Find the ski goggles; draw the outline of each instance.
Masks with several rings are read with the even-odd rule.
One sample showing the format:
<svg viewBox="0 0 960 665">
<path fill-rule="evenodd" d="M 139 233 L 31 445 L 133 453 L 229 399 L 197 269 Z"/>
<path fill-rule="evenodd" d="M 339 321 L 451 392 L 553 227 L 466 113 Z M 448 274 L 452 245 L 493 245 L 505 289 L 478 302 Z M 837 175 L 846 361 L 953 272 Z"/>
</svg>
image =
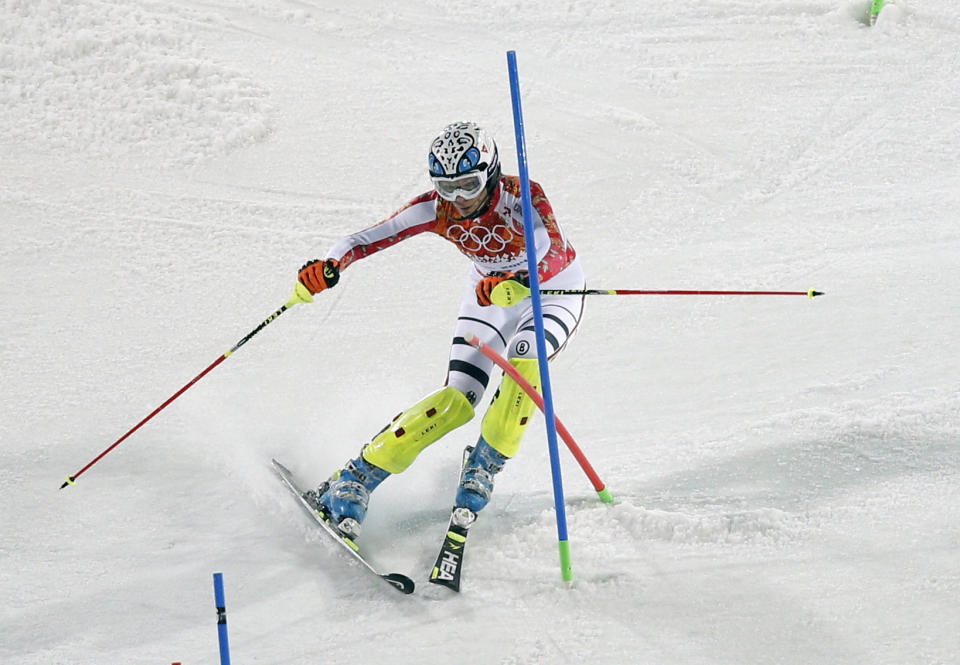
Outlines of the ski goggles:
<svg viewBox="0 0 960 665">
<path fill-rule="evenodd" d="M 483 191 L 487 180 L 485 172 L 479 171 L 452 178 L 432 177 L 434 187 L 440 197 L 449 201 L 454 201 L 458 196 L 467 199 L 475 198 Z"/>
</svg>

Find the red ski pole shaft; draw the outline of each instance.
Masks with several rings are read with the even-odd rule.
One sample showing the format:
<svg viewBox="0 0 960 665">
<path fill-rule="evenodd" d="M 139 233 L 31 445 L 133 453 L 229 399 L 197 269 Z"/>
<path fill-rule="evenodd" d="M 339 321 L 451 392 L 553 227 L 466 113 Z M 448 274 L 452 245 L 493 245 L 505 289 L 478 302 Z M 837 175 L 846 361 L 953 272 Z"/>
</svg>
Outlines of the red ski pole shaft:
<svg viewBox="0 0 960 665">
<path fill-rule="evenodd" d="M 600 496 L 601 501 L 608 503 L 613 501 L 612 496 L 567 429 L 560 420 L 558 416 L 555 416 L 555 423 L 557 431 Z M 501 355 L 486 345 L 474 335 L 466 340 L 497 365 L 515 381 L 531 398 L 542 412 L 544 408 L 543 398 L 531 384 Z"/>
<path fill-rule="evenodd" d="M 295 288 L 293 296 L 280 308 L 240 340 L 233 347 L 218 358 L 200 373 L 170 397 L 163 403 L 92 460 L 73 475 L 67 476 L 66 481 L 59 487 L 62 489 L 75 483 L 76 479 L 95 464 L 186 391 L 205 376 L 270 323 L 295 304 L 311 302 L 313 298 L 307 289 L 298 282 Z"/>
<path fill-rule="evenodd" d="M 171 403 L 228 357 L 228 354 L 224 354 L 169 398 L 162 404 L 87 464 L 73 475 L 67 477 L 66 481 L 61 485 L 60 490 L 75 483 L 76 479 L 82 474 L 110 452 Z"/>
</svg>

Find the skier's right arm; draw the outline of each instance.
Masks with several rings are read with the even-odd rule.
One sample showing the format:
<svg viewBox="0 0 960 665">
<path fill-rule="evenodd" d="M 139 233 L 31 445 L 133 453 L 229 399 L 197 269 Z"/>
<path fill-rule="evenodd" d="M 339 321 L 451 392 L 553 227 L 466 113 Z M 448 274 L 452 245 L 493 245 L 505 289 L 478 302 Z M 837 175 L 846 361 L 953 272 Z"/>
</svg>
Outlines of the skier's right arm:
<svg viewBox="0 0 960 665">
<path fill-rule="evenodd" d="M 301 268 L 298 277 L 299 281 L 309 290 L 312 295 L 335 285 L 339 279 L 339 274 L 355 261 L 392 246 L 405 239 L 424 232 L 433 230 L 436 224 L 436 194 L 431 191 L 416 198 L 386 219 L 371 227 L 343 238 L 331 248 L 325 259 L 310 261 Z"/>
<path fill-rule="evenodd" d="M 298 281 L 308 289 L 312 296 L 328 288 L 335 286 L 339 280 L 339 262 L 333 259 L 326 259 L 324 260 L 313 260 L 308 262 L 302 266 L 298 274 Z"/>
</svg>

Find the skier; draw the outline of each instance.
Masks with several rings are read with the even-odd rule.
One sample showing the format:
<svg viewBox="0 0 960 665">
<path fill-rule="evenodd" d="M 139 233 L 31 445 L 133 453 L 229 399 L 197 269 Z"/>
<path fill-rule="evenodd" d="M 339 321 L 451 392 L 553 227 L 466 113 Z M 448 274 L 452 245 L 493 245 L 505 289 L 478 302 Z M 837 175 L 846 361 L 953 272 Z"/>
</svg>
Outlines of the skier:
<svg viewBox="0 0 960 665">
<path fill-rule="evenodd" d="M 371 492 L 388 476 L 404 471 L 427 446 L 469 421 L 489 382 L 493 362 L 464 340 L 473 335 L 502 354 L 529 381 L 540 389 L 532 305 L 529 296 L 507 308 L 492 304 L 495 293 L 529 286 L 519 177 L 502 175 L 496 145 L 488 133 L 470 121 L 448 125 L 432 143 L 427 162 L 434 189 L 421 195 L 378 224 L 339 240 L 322 260 L 309 261 L 299 270 L 298 279 L 313 295 L 338 284 L 341 272 L 354 262 L 418 234 L 430 231 L 450 241 L 472 261 L 455 328 L 445 385 L 402 412 L 362 447 L 359 455 L 304 497 L 346 537 L 353 540 L 359 535 Z M 516 452 L 535 404 L 506 373 L 483 418 L 480 436 L 461 472 L 450 523 L 466 531 L 490 499 L 495 475 Z M 547 289 L 584 289 L 584 274 L 572 246 L 567 241 L 539 184 L 531 182 L 539 281 Z M 583 295 L 543 295 L 542 302 L 545 337 L 551 359 L 563 348 L 582 315 Z"/>
</svg>

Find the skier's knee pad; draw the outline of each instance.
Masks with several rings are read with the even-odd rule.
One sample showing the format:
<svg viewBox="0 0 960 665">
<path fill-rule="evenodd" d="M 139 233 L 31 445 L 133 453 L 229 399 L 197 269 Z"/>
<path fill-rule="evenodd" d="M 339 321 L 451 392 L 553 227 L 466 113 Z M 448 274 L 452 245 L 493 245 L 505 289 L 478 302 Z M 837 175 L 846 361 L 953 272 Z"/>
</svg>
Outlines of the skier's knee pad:
<svg viewBox="0 0 960 665">
<path fill-rule="evenodd" d="M 425 448 L 446 434 L 469 421 L 474 416 L 474 408 L 462 393 L 450 385 L 429 395 L 397 416 L 363 449 L 362 456 L 366 461 L 391 473 L 399 473 L 405 470 Z"/>
<path fill-rule="evenodd" d="M 498 391 L 484 417 L 481 429 L 483 438 L 498 452 L 509 459 L 517 453 L 528 422 L 537 406 L 517 382 L 505 373 Z M 509 361 L 527 381 L 539 391 L 540 387 L 538 359 L 514 358 Z"/>
</svg>

